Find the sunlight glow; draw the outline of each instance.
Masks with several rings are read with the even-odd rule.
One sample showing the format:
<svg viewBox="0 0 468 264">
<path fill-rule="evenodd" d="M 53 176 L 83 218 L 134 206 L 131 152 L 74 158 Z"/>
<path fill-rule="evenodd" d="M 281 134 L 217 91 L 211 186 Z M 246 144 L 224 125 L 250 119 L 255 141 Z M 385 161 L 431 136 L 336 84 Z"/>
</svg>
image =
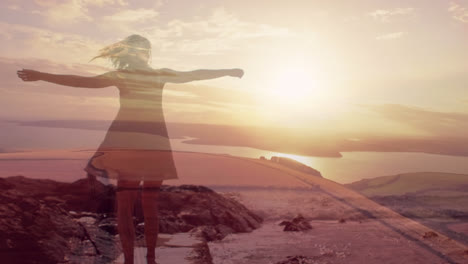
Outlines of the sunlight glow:
<svg viewBox="0 0 468 264">
<path fill-rule="evenodd" d="M 290 154 L 285 153 L 271 152 L 270 158 L 274 156 L 288 158 L 292 159 L 310 167 L 314 167 L 314 158 L 305 156 Z"/>
<path fill-rule="evenodd" d="M 305 67 L 288 67 L 280 72 L 272 78 L 273 82 L 270 88 L 270 94 L 273 100 L 280 104 L 291 105 L 301 104 L 302 105 L 311 100 L 320 93 L 318 81 L 314 77 L 314 73 Z"/>
<path fill-rule="evenodd" d="M 293 127 L 304 127 L 304 125 L 319 120 L 329 119 L 341 109 L 338 100 L 335 100 L 335 89 L 331 89 L 329 81 L 325 74 L 319 66 L 319 62 L 312 59 L 301 58 L 286 60 L 278 67 L 270 69 L 271 74 L 265 78 L 268 80 L 257 91 L 257 105 L 259 109 L 258 114 L 264 122 L 275 125 L 280 124 Z"/>
</svg>

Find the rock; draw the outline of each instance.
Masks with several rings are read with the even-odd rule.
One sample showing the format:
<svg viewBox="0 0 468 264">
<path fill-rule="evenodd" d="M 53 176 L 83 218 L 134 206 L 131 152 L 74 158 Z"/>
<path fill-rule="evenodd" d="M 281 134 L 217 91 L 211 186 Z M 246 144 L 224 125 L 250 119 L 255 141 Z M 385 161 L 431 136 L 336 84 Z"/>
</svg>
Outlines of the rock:
<svg viewBox="0 0 468 264">
<path fill-rule="evenodd" d="M 193 251 L 194 253 L 187 259 L 190 261 L 194 264 L 213 264 L 212 256 L 211 255 L 207 243 L 201 243 L 196 246 Z"/>
<path fill-rule="evenodd" d="M 425 238 L 425 239 L 438 237 L 438 234 L 432 231 L 429 231 L 424 233 L 423 238 Z"/>
<path fill-rule="evenodd" d="M 0 190 L 0 258 L 3 263 L 56 263 L 63 262 L 72 249 L 69 243 L 69 239 L 73 237 L 79 240 L 85 239 L 85 233 L 83 229 L 65 209 L 60 205 L 28 197 L 29 194 L 15 188 L 7 189 Z"/>
<path fill-rule="evenodd" d="M 170 192 L 176 192 L 191 191 L 199 193 L 204 193 L 202 192 L 209 193 L 214 193 L 214 191 L 204 186 L 191 185 L 187 185 L 173 186 L 164 185 L 161 187 L 161 191 Z"/>
<path fill-rule="evenodd" d="M 262 221 L 262 218 L 253 213 L 240 203 L 232 199 L 229 199 L 203 186 L 195 186 L 183 185 L 179 187 L 173 186 L 162 186 L 159 199 L 160 231 L 164 233 L 186 232 L 197 226 L 216 226 L 221 225 L 226 226 L 235 232 L 248 232 L 259 227 Z"/>
<path fill-rule="evenodd" d="M 288 256 L 286 260 L 275 263 L 278 264 L 316 264 L 317 262 L 314 257 L 298 256 Z"/>
<path fill-rule="evenodd" d="M 80 212 L 86 211 L 91 212 L 105 214 L 113 214 L 115 211 L 114 204 L 115 206 L 115 188 L 110 185 L 105 185 L 98 181 L 90 181 L 87 179 L 81 179 L 72 183 L 57 187 L 55 190 L 55 194 L 65 200 L 67 209 Z"/>
<path fill-rule="evenodd" d="M 300 231 L 304 231 L 312 229 L 312 227 L 308 221 L 301 215 L 298 215 L 290 221 L 284 221 L 279 225 L 283 224 L 284 226 L 283 232 L 284 231 L 291 232 Z"/>
<path fill-rule="evenodd" d="M 115 188 L 98 182 L 91 182 L 87 179 L 82 179 L 72 183 L 65 183 L 48 180 L 30 179 L 20 176 L 0 178 L 0 260 L 4 263 L 93 263 L 111 263 L 121 252 L 115 216 Z M 159 227 L 161 233 L 175 233 L 186 232 L 199 233 L 207 241 L 222 239 L 231 233 L 248 232 L 261 226 L 262 219 L 237 201 L 225 197 L 204 186 L 183 185 L 181 186 L 162 186 L 159 197 Z M 142 202 L 138 199 L 136 209 L 137 236 L 144 233 L 143 212 L 138 206 Z"/>
<path fill-rule="evenodd" d="M 21 193 L 27 194 L 27 196 L 33 199 L 54 201 L 57 203 L 64 202 L 64 208 L 69 211 L 84 212 L 107 213 L 114 213 L 115 195 L 115 191 L 113 186 L 105 185 L 98 181 L 91 182 L 87 179 L 81 179 L 75 182 L 71 183 L 58 182 L 50 180 L 36 179 L 30 179 L 23 176 L 15 176 L 3 179 L 10 184 L 9 188 Z"/>
<path fill-rule="evenodd" d="M 211 226 L 200 226 L 192 229 L 190 232 L 193 236 L 203 239 L 203 240 L 208 242 L 218 240 L 218 232 L 215 227 Z"/>
<path fill-rule="evenodd" d="M 189 225 L 186 223 L 181 219 L 174 215 L 173 216 L 173 212 L 167 211 L 159 210 L 159 229 L 161 233 L 163 233 L 172 234 L 182 232 L 187 232 L 191 230 L 195 226 Z"/>
<path fill-rule="evenodd" d="M 206 210 L 200 212 L 193 209 L 190 209 L 186 211 L 182 211 L 176 216 L 179 218 L 189 225 L 196 226 L 201 226 L 205 224 L 206 223 L 211 222 L 212 218 L 210 211 Z"/>
<path fill-rule="evenodd" d="M 300 255 L 294 256 L 288 256 L 285 260 L 275 263 L 278 264 L 322 264 L 341 263 L 345 263 L 347 262 L 337 261 L 335 257 L 338 256 L 333 252 L 327 252 L 317 256 L 304 256 Z"/>
<path fill-rule="evenodd" d="M 217 224 L 216 229 L 218 232 L 218 236 L 220 240 L 227 236 L 228 235 L 232 233 L 236 233 L 230 227 L 223 225 L 218 225 Z"/>
<path fill-rule="evenodd" d="M 98 227 L 103 230 L 112 235 L 118 235 L 117 222 L 115 217 L 110 217 L 104 219 L 99 222 Z"/>
<path fill-rule="evenodd" d="M 228 235 L 235 232 L 230 227 L 222 225 L 218 225 L 216 226 L 199 226 L 191 230 L 190 233 L 194 236 L 202 238 L 204 241 L 209 242 L 223 239 Z"/>
</svg>

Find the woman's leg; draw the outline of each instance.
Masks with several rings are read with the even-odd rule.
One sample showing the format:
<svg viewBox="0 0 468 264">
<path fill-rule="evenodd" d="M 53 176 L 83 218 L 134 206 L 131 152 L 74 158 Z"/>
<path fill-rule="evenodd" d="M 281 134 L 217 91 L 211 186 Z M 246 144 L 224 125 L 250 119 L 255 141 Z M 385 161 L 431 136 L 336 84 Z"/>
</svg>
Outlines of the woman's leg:
<svg viewBox="0 0 468 264">
<path fill-rule="evenodd" d="M 140 181 L 129 181 L 119 180 L 117 184 L 116 201 L 117 199 L 117 218 L 118 230 L 121 242 L 125 260 L 125 264 L 133 264 L 134 252 L 134 246 L 135 234 L 133 218 L 135 201 L 136 201 L 138 194 Z"/>
<path fill-rule="evenodd" d="M 155 256 L 155 248 L 156 246 L 159 228 L 158 215 L 158 199 L 160 187 L 162 185 L 162 181 L 146 181 L 143 183 L 142 200 L 142 204 L 144 216 L 145 230 L 145 236 L 147 251 L 147 255 L 148 263 L 154 262 Z"/>
</svg>

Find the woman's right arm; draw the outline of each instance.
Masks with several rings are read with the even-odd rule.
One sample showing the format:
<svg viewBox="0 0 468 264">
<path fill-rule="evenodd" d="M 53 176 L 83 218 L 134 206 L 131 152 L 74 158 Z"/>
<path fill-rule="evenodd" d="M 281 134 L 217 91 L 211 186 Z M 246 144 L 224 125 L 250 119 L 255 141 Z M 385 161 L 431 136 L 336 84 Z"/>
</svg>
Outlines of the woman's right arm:
<svg viewBox="0 0 468 264">
<path fill-rule="evenodd" d="M 61 85 L 83 88 L 102 88 L 112 86 L 116 84 L 113 79 L 106 76 L 106 74 L 92 77 L 86 77 L 74 75 L 61 75 L 45 73 L 32 70 L 24 69 L 17 72 L 19 78 L 20 78 L 24 81 L 36 81 L 40 80 Z"/>
</svg>

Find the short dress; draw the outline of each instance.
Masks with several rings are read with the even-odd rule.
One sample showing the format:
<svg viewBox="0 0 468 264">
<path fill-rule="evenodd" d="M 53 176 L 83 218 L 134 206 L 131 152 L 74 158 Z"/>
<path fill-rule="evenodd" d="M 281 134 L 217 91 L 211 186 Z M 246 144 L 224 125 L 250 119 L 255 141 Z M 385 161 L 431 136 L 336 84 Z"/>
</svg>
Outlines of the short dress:
<svg viewBox="0 0 468 264">
<path fill-rule="evenodd" d="M 162 98 L 164 83 L 159 81 L 159 77 L 150 71 L 122 71 L 108 72 L 101 77 L 106 78 L 111 78 L 119 90 L 120 96 L 120 108 L 103 141 L 84 169 L 88 174 L 98 177 L 121 180 L 142 181 L 160 181 L 178 178 L 162 108 Z"/>
</svg>

